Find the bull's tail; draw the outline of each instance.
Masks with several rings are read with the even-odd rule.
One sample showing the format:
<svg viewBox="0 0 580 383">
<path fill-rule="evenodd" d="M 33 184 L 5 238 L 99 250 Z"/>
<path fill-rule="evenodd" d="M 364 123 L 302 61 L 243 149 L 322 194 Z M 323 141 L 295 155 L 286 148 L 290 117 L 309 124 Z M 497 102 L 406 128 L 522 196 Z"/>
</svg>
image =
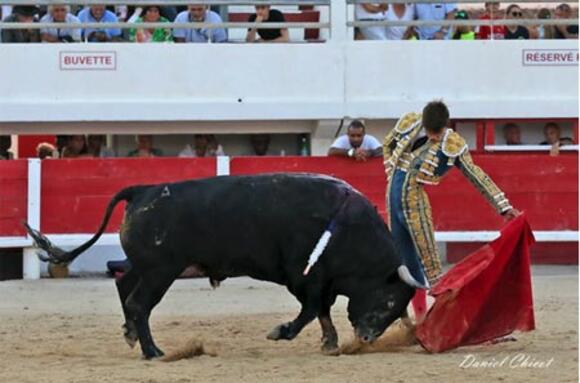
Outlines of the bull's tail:
<svg viewBox="0 0 580 383">
<path fill-rule="evenodd" d="M 328 245 L 333 234 L 336 229 L 337 225 L 336 221 L 339 216 L 346 206 L 350 198 L 350 194 L 348 191 L 346 197 L 342 203 L 338 211 L 327 226 L 325 230 L 319 239 L 317 243 L 309 257 L 307 265 L 303 272 L 304 277 L 309 273 L 311 269 L 318 260 Z"/>
<path fill-rule="evenodd" d="M 70 263 L 77 257 L 93 245 L 100 237 L 105 230 L 115 207 L 120 201 L 131 201 L 136 192 L 143 189 L 143 186 L 134 186 L 123 189 L 112 198 L 107 207 L 105 215 L 97 232 L 91 239 L 73 250 L 67 252 L 58 247 L 54 246 L 48 238 L 38 231 L 32 228 L 24 221 L 24 225 L 27 231 L 34 241 L 36 246 L 45 251 L 47 255 L 37 254 L 42 261 L 47 261 L 54 264 L 66 264 Z"/>
</svg>

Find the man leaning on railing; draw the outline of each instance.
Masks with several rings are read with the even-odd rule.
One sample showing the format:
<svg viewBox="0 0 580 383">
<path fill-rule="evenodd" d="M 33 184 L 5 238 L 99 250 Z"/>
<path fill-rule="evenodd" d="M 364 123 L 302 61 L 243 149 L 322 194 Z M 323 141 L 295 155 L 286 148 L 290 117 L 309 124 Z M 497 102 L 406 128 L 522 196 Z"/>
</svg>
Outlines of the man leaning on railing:
<svg viewBox="0 0 580 383">
<path fill-rule="evenodd" d="M 1 34 L 3 43 L 31 43 L 40 42 L 40 34 L 38 29 L 2 29 Z M 31 23 L 36 21 L 35 16 L 39 13 L 39 9 L 35 6 L 15 6 L 12 11 L 12 14 L 4 18 L 2 22 L 9 23 Z"/>
<path fill-rule="evenodd" d="M 106 10 L 104 5 L 91 5 L 90 7 L 82 10 L 78 13 L 79 20 L 83 23 L 91 22 L 92 23 L 118 23 L 118 18 L 113 12 Z M 83 29 L 82 34 L 83 39 L 89 42 L 110 42 L 123 41 L 121 28 L 107 28 L 103 27 L 98 29 L 89 28 Z"/>
<path fill-rule="evenodd" d="M 222 28 L 210 29 L 206 28 L 196 29 L 185 29 L 177 28 L 173 32 L 174 41 L 178 43 L 191 42 L 195 43 L 214 42 L 220 43 L 227 41 L 227 35 L 226 30 Z M 223 22 L 219 14 L 208 9 L 206 5 L 198 4 L 193 5 L 189 5 L 187 10 L 178 14 L 174 21 L 176 23 L 201 22 L 218 24 Z"/>
<path fill-rule="evenodd" d="M 52 28 L 44 28 L 40 30 L 42 41 L 51 43 L 60 42 L 81 42 L 81 28 L 76 29 L 62 28 L 58 25 L 74 23 L 78 24 L 80 21 L 77 17 L 70 13 L 70 7 L 63 4 L 58 5 L 52 5 L 48 6 L 48 13 L 43 16 L 40 21 L 42 23 L 53 23 L 56 25 Z"/>
<path fill-rule="evenodd" d="M 249 28 L 247 33 L 246 40 L 248 42 L 289 42 L 289 36 L 288 29 L 284 28 Z M 270 9 L 270 5 L 255 5 L 256 13 L 249 16 L 248 22 L 266 23 L 279 22 L 285 22 L 284 14 L 276 9 Z"/>
</svg>

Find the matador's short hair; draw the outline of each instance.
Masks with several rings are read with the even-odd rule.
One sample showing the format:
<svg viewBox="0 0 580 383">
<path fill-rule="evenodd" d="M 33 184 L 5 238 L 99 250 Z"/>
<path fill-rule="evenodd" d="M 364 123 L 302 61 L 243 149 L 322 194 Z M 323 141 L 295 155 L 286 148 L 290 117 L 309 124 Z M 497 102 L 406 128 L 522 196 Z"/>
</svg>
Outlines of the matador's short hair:
<svg viewBox="0 0 580 383">
<path fill-rule="evenodd" d="M 422 122 L 425 129 L 431 132 L 436 133 L 440 132 L 443 128 L 447 126 L 449 118 L 449 111 L 447 107 L 443 101 L 439 100 L 434 100 L 429 103 L 424 107 L 422 115 Z"/>
</svg>

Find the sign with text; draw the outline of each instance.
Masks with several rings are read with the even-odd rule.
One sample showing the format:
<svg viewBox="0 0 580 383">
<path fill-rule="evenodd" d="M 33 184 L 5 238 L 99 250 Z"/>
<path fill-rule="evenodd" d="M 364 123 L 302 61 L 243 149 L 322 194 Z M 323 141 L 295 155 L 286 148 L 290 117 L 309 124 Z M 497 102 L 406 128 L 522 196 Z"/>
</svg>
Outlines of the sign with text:
<svg viewBox="0 0 580 383">
<path fill-rule="evenodd" d="M 579 51 L 572 49 L 524 49 L 522 52 L 522 62 L 524 66 L 578 66 L 579 56 Z"/>
<path fill-rule="evenodd" d="M 61 51 L 59 54 L 59 66 L 60 70 L 110 70 L 114 71 L 117 67 L 116 52 L 98 52 L 66 51 Z"/>
</svg>

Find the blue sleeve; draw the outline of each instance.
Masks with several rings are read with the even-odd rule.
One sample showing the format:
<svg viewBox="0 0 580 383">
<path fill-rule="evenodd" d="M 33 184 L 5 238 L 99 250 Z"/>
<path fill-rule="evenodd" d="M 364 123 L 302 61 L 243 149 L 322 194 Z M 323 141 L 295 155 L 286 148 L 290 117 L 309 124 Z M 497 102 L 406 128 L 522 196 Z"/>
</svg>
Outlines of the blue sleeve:
<svg viewBox="0 0 580 383">
<path fill-rule="evenodd" d="M 213 39 L 212 40 L 212 42 L 222 43 L 220 42 L 227 42 L 227 34 L 225 30 L 226 29 L 221 28 L 219 29 L 215 29 L 212 35 Z"/>
<path fill-rule="evenodd" d="M 458 8 L 457 4 L 453 3 L 446 3 L 445 6 L 445 11 L 446 15 L 451 12 L 456 11 Z"/>
<path fill-rule="evenodd" d="M 186 29 L 178 28 L 174 29 L 173 30 L 173 37 L 177 38 L 181 38 L 185 39 L 187 35 L 187 33 Z M 174 21 L 176 23 L 182 23 L 187 21 L 182 18 L 181 13 L 177 15 Z"/>
<path fill-rule="evenodd" d="M 122 35 L 122 30 L 118 28 L 111 28 L 113 29 L 108 29 L 108 31 L 109 35 L 113 37 L 117 37 Z M 111 11 L 110 15 L 111 15 L 109 19 L 110 22 L 117 23 L 118 21 L 118 19 L 116 15 L 114 15 Z"/>
</svg>

